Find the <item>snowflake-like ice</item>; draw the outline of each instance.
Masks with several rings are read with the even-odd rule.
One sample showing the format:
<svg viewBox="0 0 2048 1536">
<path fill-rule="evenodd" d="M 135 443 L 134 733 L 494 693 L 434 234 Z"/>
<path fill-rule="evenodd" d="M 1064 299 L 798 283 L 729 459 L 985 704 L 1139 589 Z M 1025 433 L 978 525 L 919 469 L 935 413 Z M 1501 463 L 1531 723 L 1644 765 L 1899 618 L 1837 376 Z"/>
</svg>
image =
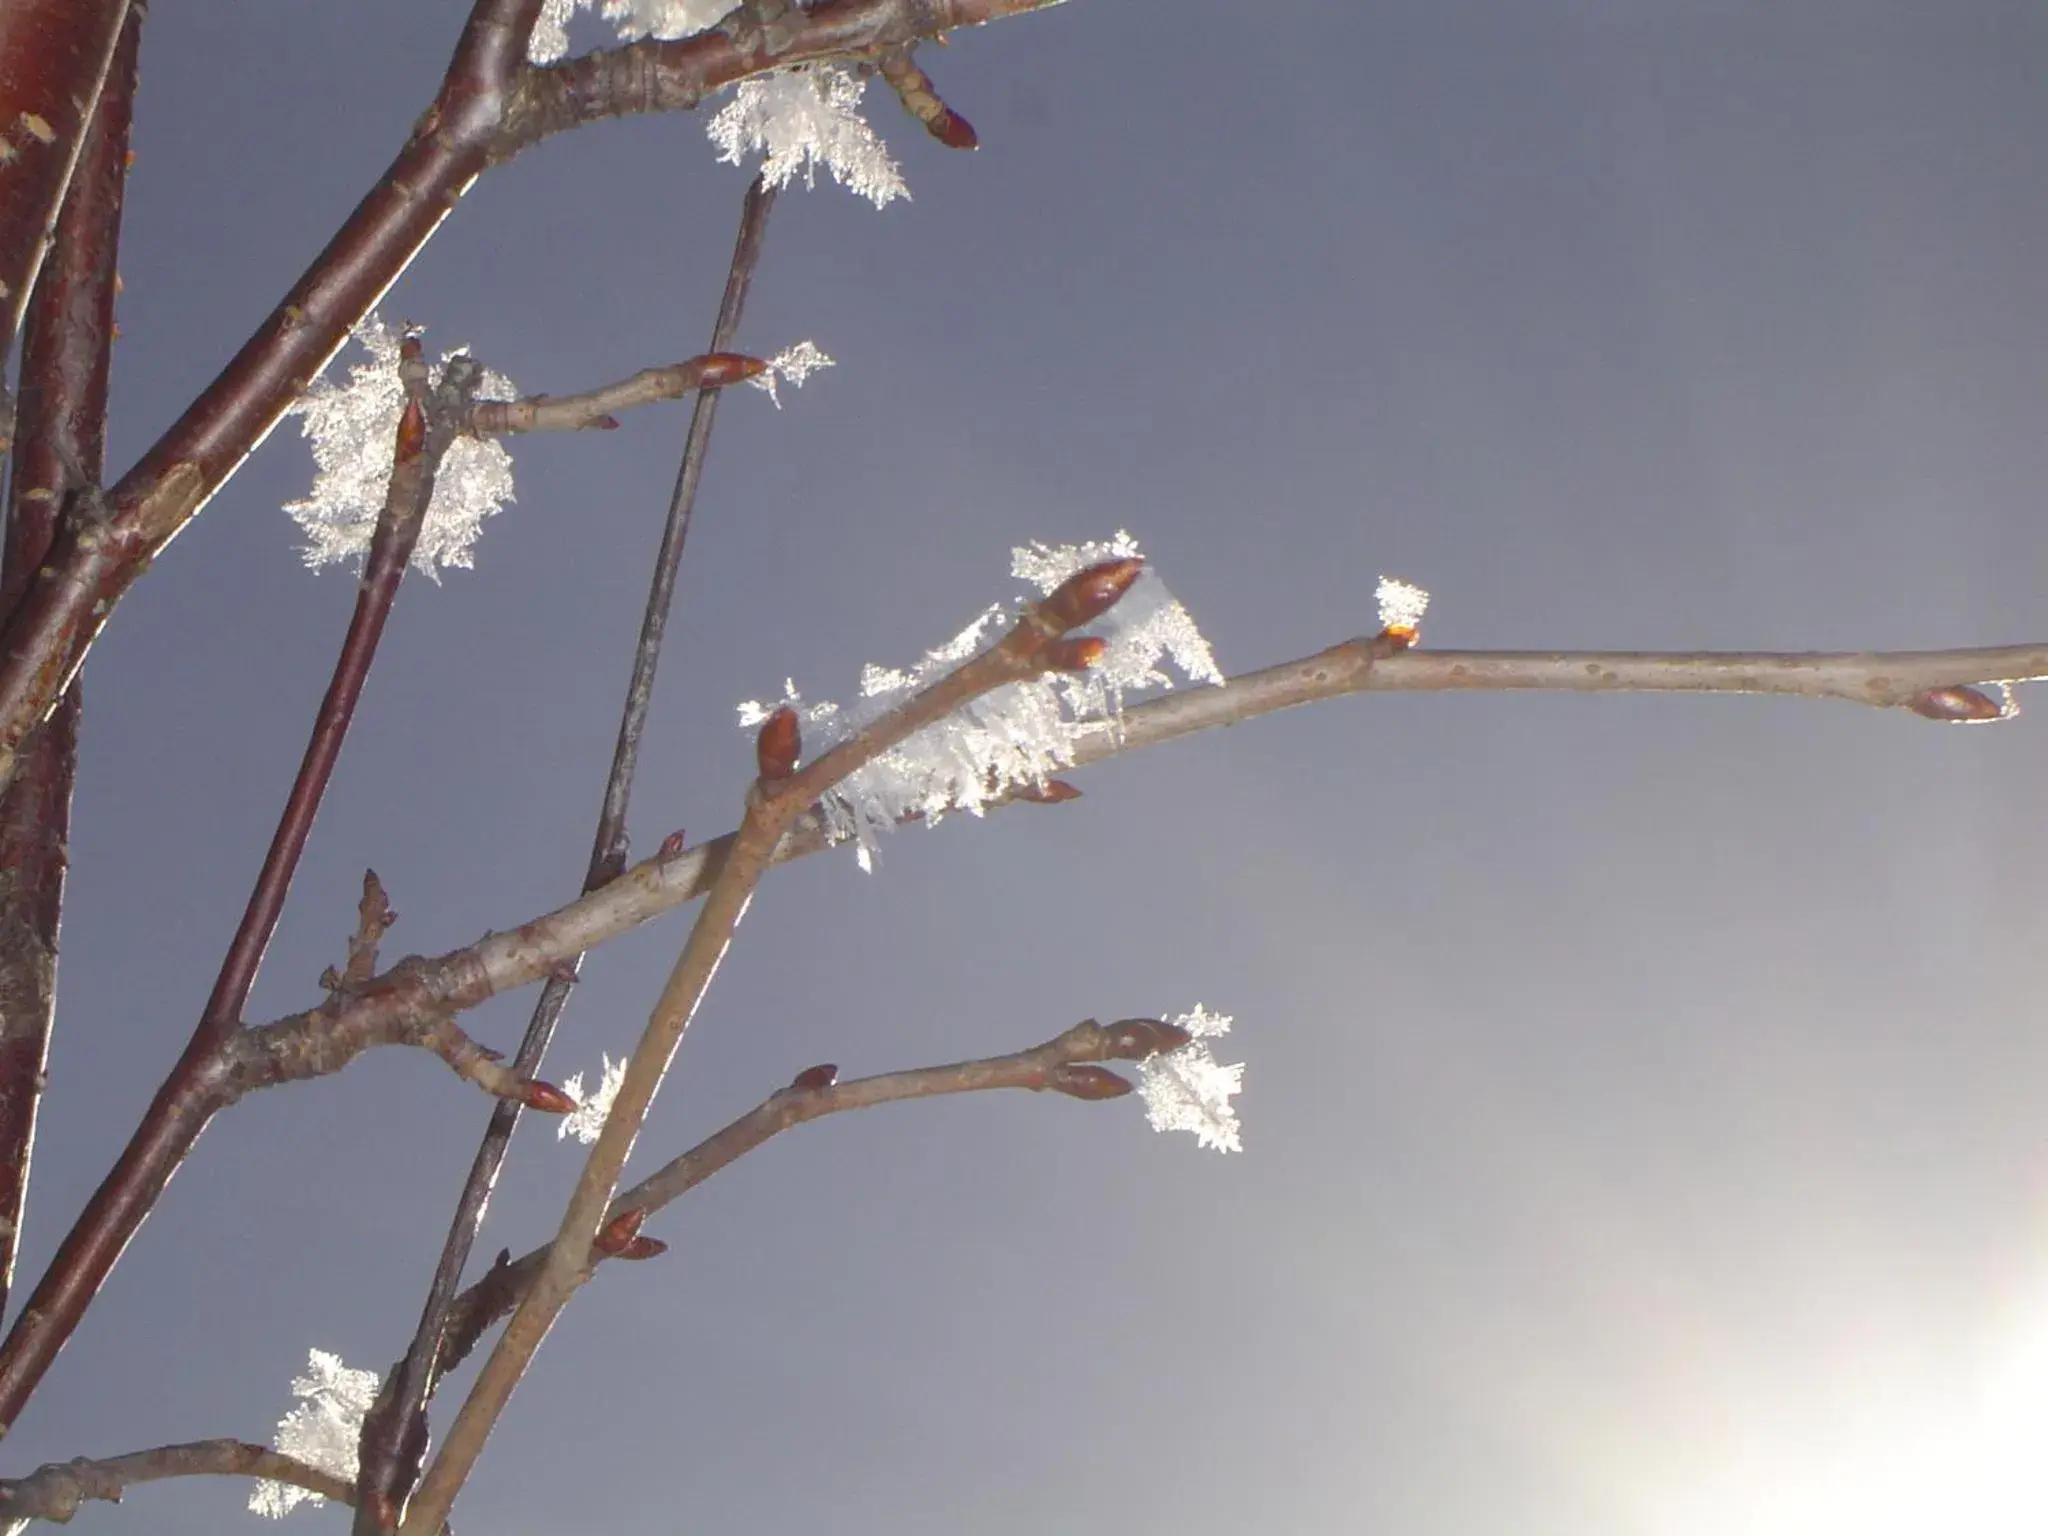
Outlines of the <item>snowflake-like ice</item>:
<svg viewBox="0 0 2048 1536">
<path fill-rule="evenodd" d="M 750 152 L 765 152 L 760 174 L 772 186 L 782 187 L 801 171 L 807 187 L 814 186 L 818 166 L 829 168 L 836 181 L 881 207 L 897 197 L 910 197 L 900 171 L 883 141 L 857 112 L 867 82 L 840 64 L 795 66 L 740 82 L 731 101 L 707 124 L 707 134 L 720 149 L 720 160 L 739 165 Z"/>
<path fill-rule="evenodd" d="M 848 776 L 819 802 L 827 835 L 834 841 L 854 840 L 861 869 L 871 869 L 878 838 L 908 818 L 934 823 L 951 810 L 977 814 L 1018 786 L 1037 786 L 1074 761 L 1075 745 L 1087 731 L 1114 729 L 1126 691 L 1174 684 L 1162 660 L 1189 680 L 1220 685 L 1223 676 L 1191 618 L 1148 565 L 1121 600 L 1089 628 L 1109 642 L 1102 660 L 1085 674 L 1060 674 L 1007 685 L 975 699 Z M 814 758 L 981 650 L 1016 614 L 998 603 L 907 671 L 868 664 L 861 677 L 859 699 L 846 708 L 830 701 L 806 705 L 792 681 L 782 699 L 740 705 L 741 727 L 754 730 L 785 702 L 800 714 L 806 756 Z M 1137 542 L 1121 531 L 1110 541 L 1056 547 L 1034 544 L 1013 551 L 1012 574 L 1046 594 L 1085 565 L 1139 555 Z"/>
<path fill-rule="evenodd" d="M 1375 594 L 1382 629 L 1412 634 L 1417 630 L 1430 602 L 1430 594 L 1419 586 L 1404 580 L 1383 575 L 1379 581 Z"/>
<path fill-rule="evenodd" d="M 279 1421 L 274 1448 L 346 1481 L 353 1481 L 358 1472 L 358 1448 L 363 1419 L 376 1398 L 380 1379 L 377 1372 L 349 1369 L 338 1355 L 310 1349 L 307 1373 L 292 1380 L 291 1389 L 300 1402 Z M 259 1478 L 249 1498 L 250 1510 L 278 1519 L 301 1503 L 322 1504 L 325 1497 L 297 1486 Z"/>
<path fill-rule="evenodd" d="M 562 1085 L 563 1091 L 577 1102 L 577 1108 L 558 1123 L 557 1130 L 558 1139 L 570 1136 L 585 1144 L 594 1143 L 600 1134 L 622 1081 L 626 1063 L 623 1059 L 616 1062 L 606 1053 L 602 1057 L 603 1066 L 598 1087 L 585 1097 L 581 1072 L 568 1077 Z"/>
<path fill-rule="evenodd" d="M 614 23 L 622 40 L 630 41 L 648 37 L 666 40 L 681 38 L 709 28 L 734 8 L 734 0 L 600 0 L 546 0 L 529 42 L 528 57 L 534 63 L 552 63 L 565 55 L 568 48 L 568 22 L 579 9 L 595 9 Z"/>
<path fill-rule="evenodd" d="M 1240 1091 L 1244 1064 L 1220 1065 L 1213 1057 L 1208 1041 L 1229 1032 L 1232 1017 L 1214 1014 L 1197 1004 L 1192 1011 L 1170 1021 L 1188 1030 L 1193 1038 L 1184 1047 L 1149 1057 L 1137 1064 L 1137 1088 L 1145 1103 L 1149 1122 L 1156 1131 L 1186 1130 L 1194 1134 L 1200 1145 L 1227 1152 L 1242 1151 L 1236 1110 L 1230 1101 Z"/>
<path fill-rule="evenodd" d="M 371 314 L 353 334 L 370 359 L 351 366 L 346 384 L 319 379 L 288 412 L 301 418 L 301 431 L 310 441 L 316 467 L 315 484 L 307 497 L 284 505 L 308 538 L 302 556 L 311 568 L 365 557 L 383 507 L 392 470 L 396 429 L 405 398 L 398 366 L 402 335 Z M 470 567 L 483 520 L 514 499 L 511 456 L 498 442 L 464 436 L 452 443 L 442 461 L 410 565 L 438 582 L 441 567 Z M 506 376 L 485 369 L 475 396 L 484 400 L 513 400 L 518 393 Z M 430 373 L 436 383 L 457 350 L 446 353 Z"/>
<path fill-rule="evenodd" d="M 779 383 L 786 382 L 800 389 L 810 374 L 825 368 L 836 366 L 836 360 L 806 339 L 767 359 L 767 370 L 749 379 L 749 383 L 768 392 L 777 409 L 781 409 Z"/>
</svg>

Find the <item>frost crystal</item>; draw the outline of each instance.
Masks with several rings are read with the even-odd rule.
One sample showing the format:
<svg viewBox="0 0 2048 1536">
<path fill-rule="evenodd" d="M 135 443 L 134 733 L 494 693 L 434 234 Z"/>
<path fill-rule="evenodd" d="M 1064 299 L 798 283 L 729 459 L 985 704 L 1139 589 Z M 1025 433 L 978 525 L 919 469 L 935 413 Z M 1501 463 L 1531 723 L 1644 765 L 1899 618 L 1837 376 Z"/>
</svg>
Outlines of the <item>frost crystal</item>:
<svg viewBox="0 0 2048 1536">
<path fill-rule="evenodd" d="M 558 60 L 568 52 L 567 24 L 578 9 L 597 8 L 604 17 L 614 23 L 621 38 L 628 41 L 649 37 L 667 40 L 684 37 L 711 27 L 734 7 L 732 0 L 600 0 L 546 0 L 529 42 L 528 59 L 543 64 Z"/>
<path fill-rule="evenodd" d="M 1243 1064 L 1219 1065 L 1212 1056 L 1208 1040 L 1229 1032 L 1232 1017 L 1213 1014 L 1198 1004 L 1191 1012 L 1171 1020 L 1191 1032 L 1191 1042 L 1175 1051 L 1155 1054 L 1137 1064 L 1138 1091 L 1145 1101 L 1149 1122 L 1156 1131 L 1186 1130 L 1196 1135 L 1199 1145 L 1227 1152 L 1242 1151 L 1236 1110 L 1229 1100 L 1241 1091 Z"/>
<path fill-rule="evenodd" d="M 800 389 L 811 373 L 836 365 L 836 360 L 817 347 L 814 342 L 806 339 L 766 360 L 767 370 L 747 381 L 754 386 L 766 390 L 779 411 L 781 407 L 778 390 L 779 382 L 785 381 Z"/>
<path fill-rule="evenodd" d="M 814 186 L 818 165 L 828 168 L 836 181 L 881 207 L 897 197 L 909 198 L 908 189 L 884 142 L 857 112 L 867 82 L 841 65 L 796 66 L 743 81 L 736 87 L 734 97 L 707 125 L 707 133 L 720 150 L 719 160 L 739 165 L 754 150 L 766 153 L 760 173 L 770 185 L 781 187 L 802 171 L 807 187 Z"/>
<path fill-rule="evenodd" d="M 1159 664 L 1166 659 L 1188 680 L 1220 684 L 1223 678 L 1193 621 L 1148 566 L 1120 601 L 1090 628 L 1109 642 L 1101 662 L 1085 674 L 1063 674 L 1010 684 L 970 702 L 850 775 L 820 801 L 825 833 L 834 841 L 855 840 L 860 868 L 871 869 L 878 838 L 912 816 L 933 824 L 951 810 L 979 813 L 1017 786 L 1042 786 L 1052 774 L 1073 762 L 1076 742 L 1092 731 L 1115 729 L 1125 691 L 1174 683 Z M 807 754 L 815 757 L 945 674 L 991 641 L 1015 611 L 998 603 L 908 671 L 868 664 L 862 675 L 859 700 L 844 709 L 831 701 L 807 706 L 791 682 L 781 699 L 740 705 L 740 725 L 754 730 L 784 702 L 799 712 Z M 1139 554 L 1136 541 L 1122 531 L 1109 541 L 1057 548 L 1036 544 L 1013 551 L 1013 573 L 1045 594 L 1085 565 Z"/>
<path fill-rule="evenodd" d="M 563 1083 L 563 1090 L 579 1106 L 559 1122 L 557 1129 L 558 1140 L 572 1135 L 580 1142 L 588 1144 L 596 1141 L 608 1116 L 623 1078 L 626 1061 L 615 1062 L 604 1053 L 600 1083 L 587 1099 L 583 1090 L 581 1073 L 574 1074 Z"/>
<path fill-rule="evenodd" d="M 351 366 L 346 384 L 319 379 L 287 413 L 300 416 L 302 434 L 310 440 L 316 467 L 315 484 L 307 498 L 284 505 L 308 538 L 302 554 L 308 567 L 364 558 L 386 497 L 404 392 L 397 368 L 401 336 L 372 314 L 353 334 L 370 359 Z M 469 568 L 482 521 L 514 499 L 510 454 L 495 441 L 461 437 L 452 444 L 440 465 L 433 494 L 410 562 L 414 568 L 438 582 L 442 566 Z M 507 377 L 486 369 L 476 394 L 479 399 L 511 400 L 518 394 Z M 435 381 L 457 352 L 449 352 L 431 372 Z"/>
<path fill-rule="evenodd" d="M 380 1383 L 378 1373 L 347 1368 L 339 1356 L 316 1349 L 310 1350 L 307 1374 L 292 1380 L 291 1391 L 301 1401 L 279 1421 L 274 1448 L 342 1479 L 352 1481 L 358 1472 L 358 1447 L 363 1419 L 374 1401 Z M 260 1478 L 251 1493 L 248 1507 L 254 1512 L 278 1519 L 302 1502 L 317 1505 L 325 1502 L 323 1496 L 300 1487 Z"/>
<path fill-rule="evenodd" d="M 1375 593 L 1382 630 L 1403 630 L 1411 632 L 1417 630 L 1430 601 L 1430 594 L 1421 587 L 1398 578 L 1381 576 Z"/>
</svg>

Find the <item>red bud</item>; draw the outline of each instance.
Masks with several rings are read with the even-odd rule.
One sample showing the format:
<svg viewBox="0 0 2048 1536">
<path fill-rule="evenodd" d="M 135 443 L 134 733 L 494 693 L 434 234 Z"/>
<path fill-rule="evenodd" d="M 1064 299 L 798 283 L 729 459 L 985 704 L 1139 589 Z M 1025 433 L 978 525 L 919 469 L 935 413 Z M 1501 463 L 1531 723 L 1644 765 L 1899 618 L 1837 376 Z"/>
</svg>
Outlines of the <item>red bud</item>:
<svg viewBox="0 0 2048 1536">
<path fill-rule="evenodd" d="M 938 111 L 924 119 L 925 125 L 932 136 L 948 147 L 958 150 L 973 150 L 978 148 L 978 135 L 970 123 L 963 117 L 948 107 L 941 106 Z"/>
<path fill-rule="evenodd" d="M 608 431 L 620 429 L 621 424 L 615 416 L 608 414 L 595 419 L 588 425 L 594 429 Z"/>
<path fill-rule="evenodd" d="M 540 1079 L 529 1079 L 516 1088 L 514 1095 L 529 1108 L 542 1112 L 564 1114 L 570 1113 L 578 1108 L 578 1103 L 560 1088 Z"/>
<path fill-rule="evenodd" d="M 1135 581 L 1144 568 L 1143 560 L 1134 557 L 1108 561 L 1086 568 L 1067 579 L 1039 605 L 1041 613 L 1062 632 L 1091 622 L 1114 605 Z"/>
<path fill-rule="evenodd" d="M 426 433 L 424 414 L 417 398 L 409 396 L 404 407 L 398 427 L 395 454 L 396 462 L 403 463 L 416 459 L 423 451 Z"/>
<path fill-rule="evenodd" d="M 1908 701 L 1906 707 L 1925 718 L 1948 723 L 1973 723 L 2001 718 L 2005 712 L 1998 703 L 1977 688 L 1965 685 L 1953 685 L 1929 690 Z"/>
<path fill-rule="evenodd" d="M 801 751 L 801 735 L 798 717 L 793 709 L 786 705 L 780 707 L 763 723 L 757 736 L 757 767 L 760 780 L 779 781 L 793 776 Z"/>
<path fill-rule="evenodd" d="M 797 1091 L 816 1091 L 831 1087 L 836 1082 L 838 1069 L 837 1064 L 827 1063 L 813 1066 L 797 1074 L 790 1084 L 791 1089 Z"/>
<path fill-rule="evenodd" d="M 635 1262 L 659 1256 L 668 1250 L 668 1245 L 661 1240 L 645 1236 L 636 1236 L 612 1257 Z"/>
<path fill-rule="evenodd" d="M 1057 804 L 1080 798 L 1083 792 L 1063 779 L 1050 779 L 1042 786 L 1026 783 L 1013 787 L 1010 792 L 1013 799 L 1042 804 Z"/>
<path fill-rule="evenodd" d="M 730 352 L 714 352 L 692 359 L 698 374 L 698 388 L 717 388 L 741 382 L 766 372 L 769 364 L 759 358 Z"/>
<path fill-rule="evenodd" d="M 633 1207 L 621 1213 L 605 1225 L 597 1234 L 594 1245 L 600 1252 L 613 1257 L 623 1256 L 624 1250 L 636 1240 L 647 1213 L 645 1207 Z"/>
<path fill-rule="evenodd" d="M 667 860 L 679 856 L 687 846 L 685 832 L 679 828 L 666 836 L 659 848 L 658 857 Z"/>
<path fill-rule="evenodd" d="M 1133 1085 L 1115 1072 L 1100 1066 L 1089 1064 L 1063 1063 L 1048 1070 L 1044 1087 L 1084 1101 L 1097 1101 L 1117 1098 L 1133 1092 Z"/>
<path fill-rule="evenodd" d="M 1107 1054 L 1115 1059 L 1140 1060 L 1157 1053 L 1174 1050 L 1188 1044 L 1193 1035 L 1184 1028 L 1162 1020 L 1133 1018 L 1119 1020 L 1106 1028 L 1109 1039 Z"/>
<path fill-rule="evenodd" d="M 1099 636 L 1067 636 L 1050 642 L 1043 653 L 1044 662 L 1050 670 L 1075 672 L 1084 671 L 1100 662 L 1108 647 L 1108 642 Z"/>
</svg>

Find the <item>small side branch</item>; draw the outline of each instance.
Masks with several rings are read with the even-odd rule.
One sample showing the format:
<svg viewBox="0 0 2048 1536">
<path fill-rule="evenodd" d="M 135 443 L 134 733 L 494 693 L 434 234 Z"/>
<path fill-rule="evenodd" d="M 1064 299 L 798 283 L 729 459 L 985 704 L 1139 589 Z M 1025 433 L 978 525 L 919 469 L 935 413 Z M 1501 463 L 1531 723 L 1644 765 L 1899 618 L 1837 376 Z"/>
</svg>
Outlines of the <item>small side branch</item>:
<svg viewBox="0 0 2048 1536">
<path fill-rule="evenodd" d="M 699 390 L 719 388 L 761 375 L 769 366 L 761 359 L 725 352 L 713 352 L 670 366 L 645 369 L 624 380 L 579 394 L 567 396 L 536 395 L 512 401 L 484 401 L 471 408 L 467 429 L 480 437 L 542 431 L 609 430 L 620 425 L 612 413 L 677 398 Z"/>
<path fill-rule="evenodd" d="M 267 1447 L 232 1439 L 215 1439 L 169 1445 L 104 1459 L 83 1458 L 46 1465 L 20 1479 L 0 1480 L 0 1521 L 44 1520 L 66 1524 L 89 1501 L 120 1502 L 127 1488 L 166 1479 L 197 1476 L 242 1476 L 274 1480 L 344 1504 L 353 1504 L 354 1490 L 349 1482 Z"/>
</svg>

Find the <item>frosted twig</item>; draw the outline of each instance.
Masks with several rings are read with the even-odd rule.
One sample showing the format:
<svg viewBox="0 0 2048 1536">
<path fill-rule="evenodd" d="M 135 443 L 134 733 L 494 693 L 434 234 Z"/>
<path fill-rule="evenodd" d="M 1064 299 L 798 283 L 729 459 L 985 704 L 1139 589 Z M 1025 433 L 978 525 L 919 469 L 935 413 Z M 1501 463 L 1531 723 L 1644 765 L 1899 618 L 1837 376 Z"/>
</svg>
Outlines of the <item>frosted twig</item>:
<svg viewBox="0 0 2048 1536">
<path fill-rule="evenodd" d="M 605 1211 L 606 1221 L 633 1210 L 654 1214 L 781 1132 L 832 1114 L 936 1096 L 1003 1089 L 1064 1092 L 1080 1098 L 1058 1081 L 1061 1068 L 1114 1060 L 1139 1061 L 1186 1046 L 1187 1031 L 1159 1020 L 1131 1019 L 1104 1026 L 1088 1019 L 1035 1047 L 1015 1053 L 837 1082 L 834 1068 L 814 1068 L 615 1197 Z M 515 1260 L 504 1254 L 486 1275 L 457 1298 L 451 1311 L 443 1370 L 454 1370 L 474 1348 L 484 1330 L 513 1310 L 542 1269 L 550 1249 L 544 1245 Z"/>
<path fill-rule="evenodd" d="M 1068 635 L 1111 607 L 1143 569 L 1140 561 L 1123 559 L 1081 571 L 1025 611 L 1001 640 L 800 770 L 794 714 L 780 712 L 763 726 L 756 750 L 760 769 L 731 851 L 712 886 L 629 1063 L 609 1116 L 588 1159 L 542 1269 L 477 1378 L 401 1525 L 402 1536 L 424 1536 L 441 1525 L 500 1413 L 553 1321 L 589 1273 L 589 1255 L 627 1156 L 670 1061 L 780 841 L 813 802 L 849 773 L 967 702 L 1008 683 L 1059 670 L 1083 670 L 1102 654 L 1104 641 Z"/>
</svg>

